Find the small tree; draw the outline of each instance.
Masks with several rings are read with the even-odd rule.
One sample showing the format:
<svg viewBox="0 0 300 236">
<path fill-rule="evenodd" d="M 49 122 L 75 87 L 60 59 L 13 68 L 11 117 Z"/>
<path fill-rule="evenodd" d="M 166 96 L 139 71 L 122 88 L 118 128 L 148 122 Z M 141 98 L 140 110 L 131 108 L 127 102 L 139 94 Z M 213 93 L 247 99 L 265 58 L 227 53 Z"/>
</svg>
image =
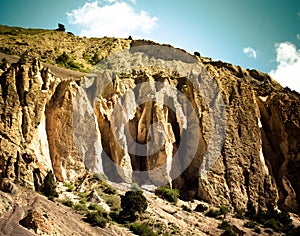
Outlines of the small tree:
<svg viewBox="0 0 300 236">
<path fill-rule="evenodd" d="M 195 56 L 200 57 L 201 55 L 199 52 L 195 51 L 194 54 Z"/>
<path fill-rule="evenodd" d="M 50 170 L 46 176 L 42 185 L 41 190 L 43 194 L 49 198 L 58 197 L 58 194 L 56 190 L 56 186 L 57 186 L 55 178 L 51 170 Z"/>
<path fill-rule="evenodd" d="M 125 193 L 125 196 L 121 196 L 121 203 L 122 211 L 120 212 L 120 216 L 122 220 L 133 221 L 137 219 L 137 214 L 142 214 L 146 210 L 148 206 L 147 199 L 143 196 L 143 192 L 141 191 L 129 191 Z"/>
<path fill-rule="evenodd" d="M 228 211 L 228 208 L 225 206 L 220 206 L 220 212 L 223 216 L 223 219 L 225 219 L 227 215 Z"/>
</svg>

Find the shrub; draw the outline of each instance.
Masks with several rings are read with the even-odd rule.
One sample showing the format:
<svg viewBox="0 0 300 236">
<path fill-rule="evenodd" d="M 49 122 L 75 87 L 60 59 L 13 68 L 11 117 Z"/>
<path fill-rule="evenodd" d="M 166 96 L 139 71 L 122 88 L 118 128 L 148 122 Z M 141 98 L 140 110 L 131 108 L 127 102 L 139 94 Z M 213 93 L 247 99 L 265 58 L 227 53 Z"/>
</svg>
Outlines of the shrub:
<svg viewBox="0 0 300 236">
<path fill-rule="evenodd" d="M 128 211 L 132 211 L 140 213 L 144 213 L 148 206 L 147 201 L 147 199 L 142 195 L 144 194 L 140 191 L 129 191 L 125 193 L 125 196 L 121 196 L 121 206 L 123 210 Z"/>
<path fill-rule="evenodd" d="M 100 226 L 98 227 L 104 228 L 105 227 L 107 222 L 108 222 L 107 215 L 107 213 L 103 211 L 99 211 L 100 210 L 96 211 L 90 212 L 86 215 L 85 221 L 89 223 L 94 226 Z"/>
<path fill-rule="evenodd" d="M 253 229 L 257 227 L 257 223 L 253 221 L 249 221 L 245 223 L 244 222 L 244 226 L 248 228 L 253 228 Z"/>
<path fill-rule="evenodd" d="M 121 206 L 121 203 L 120 198 L 121 197 L 112 195 L 110 196 L 106 199 L 106 203 L 110 206 L 111 210 L 115 211 L 116 210 L 120 210 Z"/>
<path fill-rule="evenodd" d="M 228 209 L 226 206 L 220 206 L 220 214 L 223 215 L 224 220 L 225 219 L 229 210 Z"/>
<path fill-rule="evenodd" d="M 93 56 L 89 61 L 92 65 L 95 65 L 100 62 L 100 57 L 98 53 L 99 52 L 95 52 Z"/>
<path fill-rule="evenodd" d="M 61 203 L 66 206 L 69 207 L 73 207 L 74 206 L 74 202 L 69 199 L 64 199 L 66 200 L 62 200 Z"/>
<path fill-rule="evenodd" d="M 235 216 L 234 214 L 235 218 L 241 219 L 244 219 L 245 217 L 245 211 L 242 209 L 236 209 L 235 212 Z"/>
<path fill-rule="evenodd" d="M 148 206 L 147 199 L 142 195 L 144 194 L 140 191 L 129 191 L 125 193 L 125 196 L 121 196 L 121 206 L 122 210 L 119 215 L 121 221 L 133 221 L 137 219 L 137 215 L 135 214 L 139 214 L 144 213 Z"/>
<path fill-rule="evenodd" d="M 225 232 L 221 235 L 226 235 L 230 236 L 237 235 L 234 232 L 232 227 L 228 221 L 224 220 L 223 220 L 221 224 L 219 224 L 218 228 L 221 229 L 225 230 Z"/>
<path fill-rule="evenodd" d="M 88 209 L 93 210 L 105 212 L 105 210 L 100 206 L 96 204 L 93 203 L 89 205 L 88 208 Z"/>
<path fill-rule="evenodd" d="M 104 193 L 114 195 L 112 194 L 116 194 L 116 190 L 111 186 L 107 184 L 105 187 L 106 187 L 103 191 Z"/>
<path fill-rule="evenodd" d="M 273 204 L 269 203 L 267 205 L 267 210 L 265 211 L 264 212 L 260 206 L 258 208 L 257 214 L 254 207 L 253 206 L 252 202 L 249 201 L 247 206 L 247 210 L 246 215 L 248 219 L 253 220 L 263 225 L 276 231 L 280 231 L 287 234 L 288 235 L 293 235 L 294 227 L 290 218 L 289 214 L 285 212 L 280 212 L 280 213 L 275 209 Z"/>
<path fill-rule="evenodd" d="M 57 186 L 55 178 L 52 172 L 53 171 L 49 171 L 45 178 L 41 187 L 41 192 L 46 196 L 51 198 L 58 197 L 58 194 L 56 190 L 56 186 Z"/>
<path fill-rule="evenodd" d="M 84 204 L 75 204 L 73 207 L 73 209 L 79 212 L 88 212 L 89 211 L 88 207 Z"/>
<path fill-rule="evenodd" d="M 73 191 L 75 187 L 74 187 L 73 183 L 69 182 L 64 182 L 63 185 L 67 188 L 67 192 L 72 192 Z"/>
<path fill-rule="evenodd" d="M 276 220 L 272 218 L 273 219 L 269 219 L 264 222 L 264 226 L 275 230 L 279 230 L 277 229 L 279 228 Z"/>
<path fill-rule="evenodd" d="M 87 204 L 87 199 L 85 198 L 81 198 L 83 199 L 80 199 L 79 203 L 83 204 Z"/>
<path fill-rule="evenodd" d="M 172 203 L 177 203 L 179 195 L 179 190 L 177 189 L 171 189 L 165 186 L 160 187 L 156 188 L 155 193 L 155 194 Z"/>
<path fill-rule="evenodd" d="M 67 52 L 64 52 L 56 59 L 56 63 L 65 67 L 68 67 L 68 64 L 71 59 L 66 53 Z"/>
<path fill-rule="evenodd" d="M 81 69 L 81 65 L 75 62 L 74 59 L 67 55 L 66 52 L 63 52 L 55 61 L 58 65 L 62 66 L 68 69 L 74 69 L 78 70 Z"/>
<path fill-rule="evenodd" d="M 109 215 L 112 220 L 112 221 L 119 222 L 120 220 L 119 212 L 117 211 L 111 211 Z"/>
<path fill-rule="evenodd" d="M 158 235 L 146 224 L 144 223 L 140 224 L 138 223 L 134 223 L 130 225 L 129 229 L 135 234 L 142 236 L 154 236 Z"/>
<path fill-rule="evenodd" d="M 196 51 L 195 50 L 194 55 L 200 57 L 202 55 L 198 52 Z"/>
<path fill-rule="evenodd" d="M 81 198 L 86 198 L 88 195 L 88 193 L 84 192 L 80 192 L 76 194 Z"/>
</svg>

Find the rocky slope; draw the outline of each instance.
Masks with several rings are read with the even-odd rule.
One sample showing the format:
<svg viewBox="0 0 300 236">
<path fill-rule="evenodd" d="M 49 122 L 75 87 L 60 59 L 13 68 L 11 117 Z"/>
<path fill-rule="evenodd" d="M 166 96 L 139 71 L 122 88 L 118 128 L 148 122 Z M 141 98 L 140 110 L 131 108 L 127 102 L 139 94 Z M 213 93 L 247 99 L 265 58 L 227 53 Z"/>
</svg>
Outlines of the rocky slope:
<svg viewBox="0 0 300 236">
<path fill-rule="evenodd" d="M 226 205 L 232 209 L 244 209 L 250 199 L 256 206 L 271 203 L 291 212 L 299 212 L 300 194 L 298 169 L 300 161 L 300 95 L 281 86 L 267 75 L 255 70 L 247 70 L 240 67 L 202 57 L 193 56 L 181 50 L 147 41 L 116 39 L 89 39 L 76 37 L 62 32 L 47 31 L 32 33 L 19 29 L 14 34 L 6 28 L 6 33 L 0 36 L 2 51 L 21 56 L 24 52 L 29 60 L 13 64 L 2 64 L 0 76 L 0 131 L 1 179 L 10 178 L 38 191 L 47 171 L 52 170 L 59 181 L 74 181 L 86 169 L 95 172 L 104 172 L 111 180 L 159 185 L 168 184 L 180 189 L 183 200 L 200 199 L 216 205 Z M 92 68 L 91 73 L 83 74 L 45 64 L 33 58 L 43 54 L 42 60 L 55 64 L 63 51 L 67 51 L 85 70 Z M 92 57 L 97 52 L 98 58 L 95 66 L 83 56 Z M 59 41 L 61 45 L 52 46 Z M 7 59 L 12 59 L 4 54 Z"/>
</svg>

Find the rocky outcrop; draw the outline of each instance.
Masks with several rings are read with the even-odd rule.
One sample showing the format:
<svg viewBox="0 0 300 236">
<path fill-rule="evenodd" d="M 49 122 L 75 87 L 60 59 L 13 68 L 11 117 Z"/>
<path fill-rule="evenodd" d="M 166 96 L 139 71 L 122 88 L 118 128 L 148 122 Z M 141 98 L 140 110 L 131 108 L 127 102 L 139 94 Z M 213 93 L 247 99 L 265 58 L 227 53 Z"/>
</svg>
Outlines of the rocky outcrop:
<svg viewBox="0 0 300 236">
<path fill-rule="evenodd" d="M 45 82 L 41 75 L 43 72 L 38 61 L 33 61 L 31 65 L 21 64 L 9 67 L 5 71 L 1 73 L 1 94 L 0 98 L 1 116 L 0 129 L 1 137 L 0 141 L 1 169 L 1 174 L 2 178 L 11 178 L 22 181 L 27 185 L 32 186 L 39 183 L 41 173 L 51 168 L 51 164 L 45 126 L 45 118 L 44 111 L 48 95 L 48 91 L 42 86 Z"/>
<path fill-rule="evenodd" d="M 238 209 L 245 208 L 249 199 L 256 205 L 264 206 L 270 202 L 290 211 L 299 211 L 300 195 L 298 167 L 300 155 L 299 105 L 300 97 L 297 93 L 284 89 L 267 75 L 254 70 L 248 70 L 222 62 L 215 62 L 209 59 L 196 57 L 170 47 L 153 44 L 147 48 L 144 42 L 138 42 L 138 46 L 133 44 L 130 50 L 110 56 L 95 69 L 101 69 L 99 73 L 86 76 L 80 79 L 67 76 L 59 78 L 35 61 L 30 64 L 15 64 L 2 71 L 0 77 L 1 86 L 0 107 L 1 111 L 0 133 L 1 177 L 15 179 L 38 189 L 47 171 L 52 170 L 59 181 L 71 180 L 80 175 L 86 169 L 95 172 L 104 172 L 111 180 L 160 185 L 167 184 L 181 190 L 182 199 L 198 198 L 219 205 L 226 205 Z"/>
<path fill-rule="evenodd" d="M 283 209 L 290 211 L 299 211 L 299 171 L 298 171 L 300 156 L 300 128 L 299 124 L 300 110 L 300 103 L 298 94 L 286 93 L 274 93 L 267 97 L 258 99 L 261 112 L 262 129 L 263 151 L 265 154 L 266 158 L 271 174 L 276 181 L 279 188 L 279 193 L 280 199 L 278 203 Z"/>
</svg>

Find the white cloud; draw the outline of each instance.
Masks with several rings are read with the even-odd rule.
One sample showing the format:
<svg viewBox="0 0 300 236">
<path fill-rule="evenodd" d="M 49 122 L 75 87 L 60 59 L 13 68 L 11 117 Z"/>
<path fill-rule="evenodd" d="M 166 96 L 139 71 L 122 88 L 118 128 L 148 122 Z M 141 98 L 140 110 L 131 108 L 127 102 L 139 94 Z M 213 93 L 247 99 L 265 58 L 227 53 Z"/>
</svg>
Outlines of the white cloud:
<svg viewBox="0 0 300 236">
<path fill-rule="evenodd" d="M 253 58 L 255 59 L 257 58 L 257 54 L 256 50 L 250 47 L 245 47 L 244 46 L 243 51 L 249 58 Z"/>
<path fill-rule="evenodd" d="M 283 86 L 286 86 L 300 93 L 300 49 L 297 49 L 296 45 L 292 43 L 288 42 L 285 42 L 281 43 L 275 44 L 277 55 L 277 56 L 276 60 L 278 65 L 277 66 L 276 70 L 273 70 L 269 73 L 271 77 L 272 77 L 277 81 Z"/>
<path fill-rule="evenodd" d="M 157 25 L 158 18 L 150 16 L 147 12 L 143 11 L 136 12 L 134 8 L 135 0 L 128 0 L 127 2 L 120 0 L 106 0 L 102 1 L 86 2 L 82 7 L 73 10 L 67 13 L 69 23 L 76 25 L 80 28 L 80 35 L 90 37 L 100 37 L 105 36 L 124 37 L 133 36 L 141 34 L 149 34 Z"/>
</svg>

